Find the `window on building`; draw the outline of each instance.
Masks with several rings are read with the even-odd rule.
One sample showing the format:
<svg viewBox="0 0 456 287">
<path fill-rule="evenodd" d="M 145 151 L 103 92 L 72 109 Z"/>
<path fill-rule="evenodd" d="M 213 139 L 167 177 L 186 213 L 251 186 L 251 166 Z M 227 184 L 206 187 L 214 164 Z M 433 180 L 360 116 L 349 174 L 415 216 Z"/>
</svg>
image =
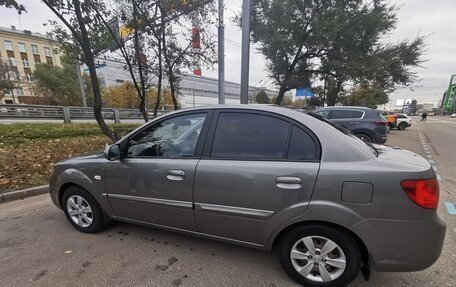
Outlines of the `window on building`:
<svg viewBox="0 0 456 287">
<path fill-rule="evenodd" d="M 120 79 L 116 79 L 116 83 L 124 83 L 124 80 Z"/>
<path fill-rule="evenodd" d="M 23 59 L 22 62 L 24 67 L 28 67 L 26 68 L 30 67 L 29 62 L 27 59 Z"/>
<path fill-rule="evenodd" d="M 50 57 L 52 57 L 52 53 L 50 48 L 48 47 L 44 47 L 45 56 Z"/>
<path fill-rule="evenodd" d="M 28 82 L 32 82 L 33 80 L 32 75 L 30 74 L 26 74 L 26 77 Z"/>
<path fill-rule="evenodd" d="M 24 43 L 18 43 L 18 48 L 21 53 L 26 53 L 27 51 L 26 52 L 26 47 Z"/>
<path fill-rule="evenodd" d="M 32 49 L 32 53 L 36 55 L 38 55 L 39 54 L 39 50 L 37 45 L 33 45 L 32 43 L 31 47 Z"/>
<path fill-rule="evenodd" d="M 4 41 L 5 47 L 5 49 L 9 51 L 13 51 L 13 49 L 12 42 L 7 40 Z"/>
<path fill-rule="evenodd" d="M 8 60 L 9 65 L 12 66 L 16 66 L 16 59 L 13 57 L 9 57 Z"/>
<path fill-rule="evenodd" d="M 22 87 L 17 88 L 15 90 L 15 94 L 19 96 L 23 96 L 24 95 L 24 91 Z"/>
</svg>

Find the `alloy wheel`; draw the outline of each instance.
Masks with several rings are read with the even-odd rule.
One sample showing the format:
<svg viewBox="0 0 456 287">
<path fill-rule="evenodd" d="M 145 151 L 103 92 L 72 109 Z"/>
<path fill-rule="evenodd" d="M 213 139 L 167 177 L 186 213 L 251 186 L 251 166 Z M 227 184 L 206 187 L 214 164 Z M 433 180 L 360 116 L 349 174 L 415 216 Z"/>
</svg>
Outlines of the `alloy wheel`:
<svg viewBox="0 0 456 287">
<path fill-rule="evenodd" d="M 347 262 L 346 261 L 346 257 L 340 246 L 330 239 L 320 236 L 308 236 L 297 241 L 293 246 L 290 253 L 290 258 L 293 266 L 300 275 L 313 282 L 329 282 L 335 280 L 341 276 L 345 270 Z"/>
<path fill-rule="evenodd" d="M 93 222 L 94 216 L 90 204 L 82 197 L 78 195 L 73 195 L 68 198 L 67 203 L 67 211 L 72 221 L 79 226 L 85 228 L 89 227 Z"/>
</svg>

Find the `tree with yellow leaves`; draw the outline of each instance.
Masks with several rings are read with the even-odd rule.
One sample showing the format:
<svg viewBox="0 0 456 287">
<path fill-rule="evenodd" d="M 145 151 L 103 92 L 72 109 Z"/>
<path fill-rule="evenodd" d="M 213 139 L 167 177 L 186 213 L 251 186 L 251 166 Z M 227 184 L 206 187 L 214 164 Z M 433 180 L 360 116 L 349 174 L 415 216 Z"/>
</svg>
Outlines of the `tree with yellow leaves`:
<svg viewBox="0 0 456 287">
<path fill-rule="evenodd" d="M 136 109 L 138 106 L 140 98 L 137 95 L 137 90 L 132 82 L 125 82 L 121 84 L 114 86 L 110 86 L 104 89 L 103 94 L 103 103 L 105 107 L 114 108 Z M 146 110 L 153 110 L 156 102 L 157 93 L 156 89 L 149 89 L 146 99 Z M 171 93 L 169 89 L 165 89 L 161 95 L 160 104 L 160 110 L 165 106 L 169 106 L 173 104 Z"/>
</svg>

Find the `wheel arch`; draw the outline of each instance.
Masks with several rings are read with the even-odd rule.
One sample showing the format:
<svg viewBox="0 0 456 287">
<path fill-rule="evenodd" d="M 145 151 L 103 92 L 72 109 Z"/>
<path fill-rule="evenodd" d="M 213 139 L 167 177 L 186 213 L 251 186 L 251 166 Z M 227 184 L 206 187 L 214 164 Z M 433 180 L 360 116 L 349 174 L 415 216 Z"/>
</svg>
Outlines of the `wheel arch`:
<svg viewBox="0 0 456 287">
<path fill-rule="evenodd" d="M 62 209 L 64 207 L 63 202 L 63 195 L 67 189 L 73 186 L 75 186 L 83 189 L 86 190 L 85 188 L 75 183 L 70 182 L 66 182 L 68 183 L 64 183 L 59 189 L 58 194 L 58 201 Z"/>
<path fill-rule="evenodd" d="M 376 139 L 375 133 L 372 131 L 368 129 L 356 129 L 351 132 L 355 135 L 357 135 L 361 134 L 369 136 L 372 142 L 373 140 L 373 143 Z"/>
<path fill-rule="evenodd" d="M 92 196 L 94 200 L 98 203 L 102 210 L 110 217 L 113 215 L 113 211 L 105 190 L 104 182 L 91 180 L 87 175 L 79 170 L 73 169 L 68 169 L 63 172 L 59 175 L 57 179 L 57 183 L 53 192 L 55 194 L 54 198 L 57 199 L 59 205 L 61 209 L 64 207 L 62 201 L 64 192 L 69 188 L 73 186 L 76 186 L 84 190 Z"/>
</svg>

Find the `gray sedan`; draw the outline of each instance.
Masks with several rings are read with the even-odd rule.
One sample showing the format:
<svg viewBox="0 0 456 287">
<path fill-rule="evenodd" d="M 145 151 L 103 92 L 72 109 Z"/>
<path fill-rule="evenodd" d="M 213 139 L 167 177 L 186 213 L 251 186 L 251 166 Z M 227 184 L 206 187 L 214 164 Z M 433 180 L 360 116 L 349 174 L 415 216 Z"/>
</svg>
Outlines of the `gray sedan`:
<svg viewBox="0 0 456 287">
<path fill-rule="evenodd" d="M 62 209 L 70 223 L 78 230 L 89 233 L 103 230 L 112 219 L 156 227 L 265 250 L 275 250 L 286 273 L 297 282 L 306 286 L 341 286 L 349 284 L 361 270 L 367 280 L 371 269 L 379 271 L 418 271 L 430 267 L 440 255 L 444 239 L 446 226 L 437 215 L 439 196 L 438 182 L 429 162 L 416 154 L 399 148 L 368 144 L 318 116 L 273 106 L 220 106 L 204 107 L 178 111 L 162 116 L 139 128 L 106 149 L 103 154 L 70 159 L 56 164 L 50 183 L 52 199 L 56 206 Z"/>
</svg>

